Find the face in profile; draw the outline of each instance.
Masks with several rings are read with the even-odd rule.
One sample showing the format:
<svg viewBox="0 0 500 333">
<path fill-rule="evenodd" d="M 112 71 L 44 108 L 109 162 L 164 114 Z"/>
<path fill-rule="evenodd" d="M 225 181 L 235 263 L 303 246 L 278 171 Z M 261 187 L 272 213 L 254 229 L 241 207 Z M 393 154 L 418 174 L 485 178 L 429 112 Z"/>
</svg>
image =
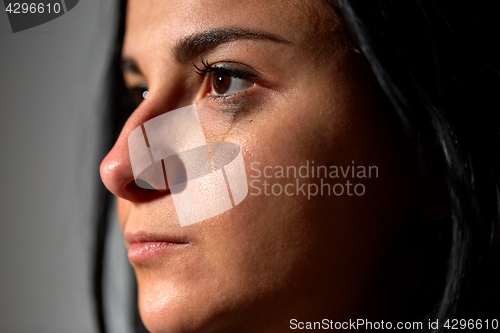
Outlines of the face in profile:
<svg viewBox="0 0 500 333">
<path fill-rule="evenodd" d="M 115 145 L 101 164 L 102 181 L 116 196 L 120 224 L 138 282 L 139 308 L 142 320 L 151 332 L 288 332 L 293 317 L 300 321 L 347 320 L 384 310 L 385 302 L 376 302 L 382 292 L 379 288 L 386 276 L 391 254 L 406 234 L 407 227 L 418 205 L 414 161 L 396 126 L 387 114 L 386 106 L 369 66 L 357 48 L 338 10 L 316 1 L 265 0 L 237 1 L 187 1 L 173 0 L 160 2 L 132 0 L 128 3 L 123 53 L 125 82 L 129 88 L 147 86 L 148 94 L 127 121 Z M 222 214 L 184 227 L 179 224 L 171 194 L 167 191 L 146 190 L 136 186 L 129 156 L 128 137 L 133 130 L 159 115 L 195 104 L 207 142 L 231 142 L 240 146 L 249 185 L 249 194 L 240 204 Z M 308 195 L 307 190 L 322 183 L 340 184 L 335 193 Z M 326 166 L 329 176 L 333 166 L 338 167 L 338 177 L 318 177 L 311 174 L 311 166 Z M 309 177 L 286 175 L 286 171 L 305 165 L 309 166 Z M 366 175 L 357 174 L 364 166 Z"/>
</svg>

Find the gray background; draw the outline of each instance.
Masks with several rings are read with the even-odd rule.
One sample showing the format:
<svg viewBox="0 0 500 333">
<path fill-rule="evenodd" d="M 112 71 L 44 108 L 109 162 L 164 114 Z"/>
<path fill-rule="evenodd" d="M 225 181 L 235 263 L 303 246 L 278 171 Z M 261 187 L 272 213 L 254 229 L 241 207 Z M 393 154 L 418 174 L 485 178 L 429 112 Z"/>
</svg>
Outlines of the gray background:
<svg viewBox="0 0 500 333">
<path fill-rule="evenodd" d="M 64 15 L 50 22 L 26 31 L 12 34 L 3 3 L 0 6 L 0 258 L 0 333 L 7 332 L 96 332 L 91 302 L 91 249 L 93 234 L 92 209 L 93 193 L 98 173 L 95 155 L 98 143 L 99 116 L 102 111 L 103 83 L 113 24 L 115 1 L 103 0 L 86 0 Z M 106 259 L 107 274 L 108 314 L 111 332 L 128 333 L 128 293 L 129 280 L 126 254 L 115 222 L 110 241 L 111 255 Z"/>
</svg>

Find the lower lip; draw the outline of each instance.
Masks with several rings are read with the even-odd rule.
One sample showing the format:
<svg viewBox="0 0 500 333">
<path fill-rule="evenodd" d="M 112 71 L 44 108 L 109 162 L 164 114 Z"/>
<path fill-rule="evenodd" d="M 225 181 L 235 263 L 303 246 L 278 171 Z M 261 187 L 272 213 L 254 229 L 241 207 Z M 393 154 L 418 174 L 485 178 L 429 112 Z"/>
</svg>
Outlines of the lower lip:
<svg viewBox="0 0 500 333">
<path fill-rule="evenodd" d="M 178 243 L 163 242 L 159 241 L 157 242 L 143 242 L 133 243 L 130 247 L 128 251 L 128 256 L 129 260 L 133 263 L 139 263 L 164 253 L 169 252 L 186 244 Z"/>
</svg>

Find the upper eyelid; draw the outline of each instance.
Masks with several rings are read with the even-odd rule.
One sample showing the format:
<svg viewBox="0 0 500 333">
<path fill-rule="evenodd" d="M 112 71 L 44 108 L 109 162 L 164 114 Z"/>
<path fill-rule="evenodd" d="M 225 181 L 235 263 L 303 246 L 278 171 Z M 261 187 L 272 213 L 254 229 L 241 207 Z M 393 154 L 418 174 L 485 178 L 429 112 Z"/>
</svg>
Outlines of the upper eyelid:
<svg viewBox="0 0 500 333">
<path fill-rule="evenodd" d="M 127 90 L 140 89 L 149 90 L 149 86 L 148 83 L 144 82 L 143 82 L 136 84 L 130 84 L 125 80 L 124 79 L 125 86 Z"/>
<path fill-rule="evenodd" d="M 201 61 L 203 68 L 198 67 L 193 61 L 193 65 L 196 73 L 201 76 L 205 76 L 210 73 L 215 71 L 219 71 L 224 73 L 227 75 L 239 78 L 246 79 L 253 79 L 259 77 L 255 74 L 250 72 L 250 67 L 249 71 L 246 71 L 235 67 L 240 66 L 249 67 L 249 66 L 240 63 L 232 62 L 219 62 L 215 64 L 211 64 L 206 61 L 202 60 Z"/>
<path fill-rule="evenodd" d="M 145 82 L 141 83 L 140 83 L 134 86 L 133 88 L 136 88 L 147 89 L 145 90 L 149 89 L 149 85 Z"/>
</svg>

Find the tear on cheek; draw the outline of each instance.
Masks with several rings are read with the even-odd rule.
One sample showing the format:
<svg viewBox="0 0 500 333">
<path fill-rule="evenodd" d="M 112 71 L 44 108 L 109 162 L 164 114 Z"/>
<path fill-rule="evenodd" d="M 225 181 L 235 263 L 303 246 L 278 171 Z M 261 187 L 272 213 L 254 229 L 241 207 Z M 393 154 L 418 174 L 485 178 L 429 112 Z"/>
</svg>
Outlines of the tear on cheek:
<svg viewBox="0 0 500 333">
<path fill-rule="evenodd" d="M 229 142 L 207 142 L 201 124 L 196 106 L 193 105 L 171 111 L 149 120 L 131 132 L 129 139 L 129 151 L 134 178 L 137 186 L 153 191 L 167 190 L 172 197 L 179 223 L 184 226 L 203 221 L 221 214 L 233 208 L 245 199 L 248 193 L 248 187 L 245 167 L 240 148 L 237 144 Z"/>
</svg>

